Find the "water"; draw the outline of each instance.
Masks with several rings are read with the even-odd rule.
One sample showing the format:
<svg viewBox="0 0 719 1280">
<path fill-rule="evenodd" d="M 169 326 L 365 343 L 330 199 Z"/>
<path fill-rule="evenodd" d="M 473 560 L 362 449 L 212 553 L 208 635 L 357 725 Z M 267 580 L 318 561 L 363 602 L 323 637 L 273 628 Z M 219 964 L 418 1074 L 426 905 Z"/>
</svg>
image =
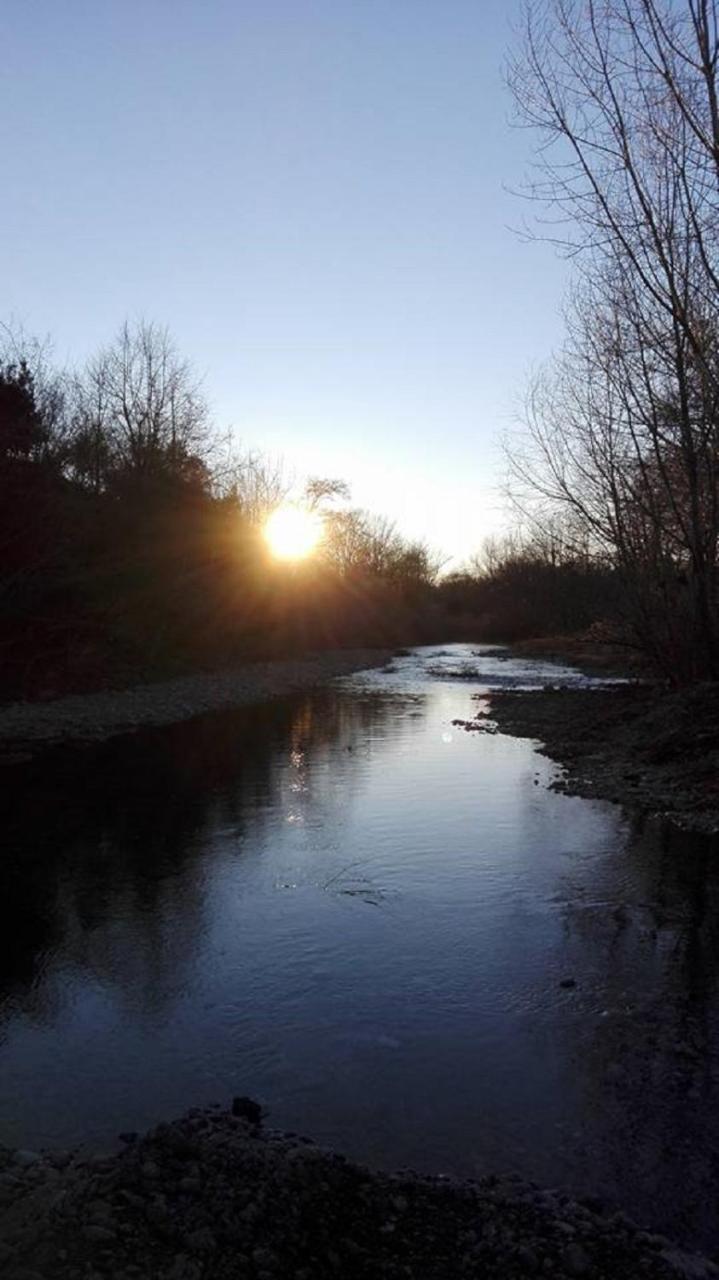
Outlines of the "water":
<svg viewBox="0 0 719 1280">
<path fill-rule="evenodd" d="M 112 1145 L 118 1131 L 143 1127 L 194 1105 L 248 1093 L 264 1100 L 275 1126 L 297 1130 L 378 1166 L 466 1175 L 502 1170 L 605 1197 L 645 1222 L 697 1245 L 718 1246 L 712 1190 L 719 1161 L 719 1111 L 711 1064 L 717 1045 L 718 880 L 713 842 L 630 820 L 617 807 L 548 791 L 557 769 L 523 739 L 466 733 L 451 722 L 473 716 L 476 692 L 496 686 L 587 682 L 578 673 L 466 646 L 415 650 L 386 670 L 353 676 L 310 696 L 113 741 L 99 748 L 63 751 L 9 772 L 0 805 L 5 842 L 0 877 L 0 1141 L 27 1146 Z"/>
</svg>

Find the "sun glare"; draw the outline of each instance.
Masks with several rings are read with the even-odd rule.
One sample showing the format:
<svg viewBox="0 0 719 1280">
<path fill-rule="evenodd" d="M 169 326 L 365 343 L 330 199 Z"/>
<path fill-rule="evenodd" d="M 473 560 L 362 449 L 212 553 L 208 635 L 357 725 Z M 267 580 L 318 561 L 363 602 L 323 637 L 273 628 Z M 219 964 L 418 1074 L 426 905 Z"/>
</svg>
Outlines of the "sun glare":
<svg viewBox="0 0 719 1280">
<path fill-rule="evenodd" d="M 279 559 L 294 560 L 304 559 L 314 551 L 321 539 L 322 533 L 322 523 L 318 514 L 290 505 L 276 508 L 267 521 L 265 527 L 265 537 L 273 554 Z"/>
</svg>

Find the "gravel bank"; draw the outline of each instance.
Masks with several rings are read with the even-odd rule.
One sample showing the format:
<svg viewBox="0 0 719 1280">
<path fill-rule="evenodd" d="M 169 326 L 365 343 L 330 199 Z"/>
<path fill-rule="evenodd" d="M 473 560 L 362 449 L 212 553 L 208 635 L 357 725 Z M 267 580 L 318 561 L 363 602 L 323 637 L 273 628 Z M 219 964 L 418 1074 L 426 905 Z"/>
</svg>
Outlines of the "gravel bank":
<svg viewBox="0 0 719 1280">
<path fill-rule="evenodd" d="M 319 652 L 290 660 L 253 663 L 235 669 L 199 674 L 122 690 L 70 696 L 42 703 L 15 703 L 0 707 L 0 759 L 24 758 L 47 746 L 70 741 L 96 741 L 139 728 L 177 723 L 210 712 L 230 709 L 304 691 L 335 677 L 386 663 L 391 655 L 390 651 L 370 649 Z"/>
<path fill-rule="evenodd" d="M 665 1237 L 645 1233 L 620 1214 L 604 1215 L 598 1203 L 575 1203 L 562 1194 L 510 1179 L 460 1183 L 405 1174 L 378 1175 L 290 1135 L 268 1132 L 250 1120 L 215 1108 L 194 1111 L 172 1124 L 161 1125 L 114 1156 L 86 1158 L 70 1153 L 40 1154 L 0 1148 L 0 1268 L 6 1280 L 219 1280 L 321 1280 L 325 1277 L 418 1280 L 531 1277 L 620 1280 L 719 1277 L 719 1269 L 706 1259 L 677 1250 Z M 243 1099 L 237 1110 L 251 1117 L 253 1104 Z"/>
<path fill-rule="evenodd" d="M 542 741 L 544 752 L 563 765 L 567 773 L 555 786 L 572 794 L 613 800 L 631 808 L 665 817 L 684 829 L 711 833 L 719 831 L 719 684 L 705 684 L 674 692 L 652 686 L 629 684 L 603 689 L 492 693 L 490 716 L 502 732 Z M 486 722 L 480 717 L 466 727 L 481 729 Z"/>
</svg>

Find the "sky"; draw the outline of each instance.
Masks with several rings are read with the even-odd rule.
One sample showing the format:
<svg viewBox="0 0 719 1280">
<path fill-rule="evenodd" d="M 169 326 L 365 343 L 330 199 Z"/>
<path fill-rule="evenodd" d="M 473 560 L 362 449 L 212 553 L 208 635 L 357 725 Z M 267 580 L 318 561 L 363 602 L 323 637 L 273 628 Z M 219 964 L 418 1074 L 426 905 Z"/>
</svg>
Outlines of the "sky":
<svg viewBox="0 0 719 1280">
<path fill-rule="evenodd" d="M 0 208 L 1 318 L 20 320 L 32 334 L 53 336 L 56 360 L 78 362 L 112 338 L 126 316 L 165 323 L 202 377 L 218 425 L 231 428 L 239 443 L 285 459 L 288 474 L 339 477 L 349 482 L 354 502 L 392 517 L 406 536 L 424 538 L 455 566 L 505 523 L 500 438 L 513 422 L 528 377 L 559 343 L 566 265 L 547 244 L 527 243 L 515 232 L 529 212 L 515 194 L 531 156 L 531 135 L 511 125 L 512 105 L 501 74 L 520 0 L 63 0 L 4 0 L 0 116 L 3 192 Z"/>
</svg>

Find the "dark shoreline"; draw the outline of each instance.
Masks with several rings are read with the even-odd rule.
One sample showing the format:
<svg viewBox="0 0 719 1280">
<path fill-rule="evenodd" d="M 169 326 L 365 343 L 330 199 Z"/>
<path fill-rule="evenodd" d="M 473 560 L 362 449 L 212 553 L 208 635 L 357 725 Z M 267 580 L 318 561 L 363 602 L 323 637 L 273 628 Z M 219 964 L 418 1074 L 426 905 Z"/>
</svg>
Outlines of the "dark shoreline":
<svg viewBox="0 0 719 1280">
<path fill-rule="evenodd" d="M 597 1201 L 576 1202 L 562 1193 L 509 1177 L 460 1182 L 403 1172 L 391 1175 L 372 1172 L 295 1136 L 263 1129 L 254 1103 L 242 1098 L 231 1113 L 220 1108 L 195 1109 L 173 1123 L 159 1125 L 144 1136 L 127 1135 L 123 1149 L 109 1156 L 0 1150 L 0 1260 L 6 1280 L 72 1280 L 109 1275 L 117 1280 L 320 1280 L 334 1276 L 394 1280 L 449 1280 L 540 1276 L 616 1280 L 718 1277 L 719 1269 L 706 1258 L 680 1250 L 663 1236 L 641 1230 L 623 1214 L 608 1211 Z"/>
<path fill-rule="evenodd" d="M 392 650 L 363 648 L 310 653 L 294 659 L 261 662 L 113 691 L 71 695 L 45 702 L 19 702 L 0 706 L 0 764 L 22 762 L 47 748 L 58 744 L 95 742 L 145 727 L 175 724 L 206 714 L 269 701 L 315 688 L 338 676 L 384 665 L 392 656 Z"/>
<path fill-rule="evenodd" d="M 551 689 L 535 692 L 492 692 L 490 715 L 501 732 L 538 741 L 543 752 L 564 767 L 565 774 L 554 786 L 570 794 L 610 800 L 629 808 L 670 821 L 683 829 L 712 834 L 719 832 L 719 684 L 704 684 L 677 691 L 653 685 L 628 683 L 595 690 Z M 467 727 L 483 728 L 482 716 Z"/>
</svg>

